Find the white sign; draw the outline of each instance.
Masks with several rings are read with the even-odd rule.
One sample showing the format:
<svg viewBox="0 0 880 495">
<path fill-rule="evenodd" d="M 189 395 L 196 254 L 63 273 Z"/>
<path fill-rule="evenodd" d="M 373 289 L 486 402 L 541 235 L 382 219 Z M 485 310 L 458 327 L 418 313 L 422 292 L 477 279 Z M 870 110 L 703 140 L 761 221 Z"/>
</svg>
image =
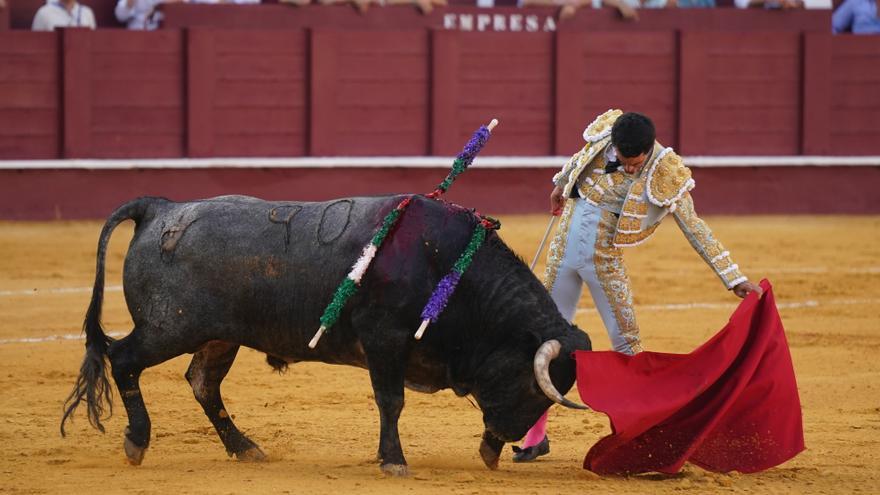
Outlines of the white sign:
<svg viewBox="0 0 880 495">
<path fill-rule="evenodd" d="M 546 16 L 515 14 L 479 14 L 449 13 L 444 15 L 443 24 L 445 30 L 474 31 L 483 32 L 487 31 L 498 32 L 556 32 L 556 22 L 552 16 Z"/>
</svg>

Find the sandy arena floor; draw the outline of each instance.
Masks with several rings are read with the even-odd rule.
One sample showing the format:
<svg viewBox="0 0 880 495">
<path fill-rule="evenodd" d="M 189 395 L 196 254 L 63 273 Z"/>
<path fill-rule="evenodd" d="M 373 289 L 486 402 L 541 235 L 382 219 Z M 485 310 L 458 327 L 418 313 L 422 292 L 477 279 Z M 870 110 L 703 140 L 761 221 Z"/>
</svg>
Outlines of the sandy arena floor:
<svg viewBox="0 0 880 495">
<path fill-rule="evenodd" d="M 880 493 L 880 249 L 880 218 L 874 217 L 716 217 L 707 220 L 752 279 L 767 277 L 772 281 L 791 347 L 800 388 L 808 450 L 781 467 L 757 475 L 713 474 L 690 466 L 677 476 L 599 477 L 580 468 L 587 449 L 610 429 L 603 414 L 553 408 L 551 415 L 552 454 L 530 464 L 512 464 L 508 449 L 497 472 L 487 471 L 477 453 L 482 427 L 480 411 L 447 390 L 430 396 L 409 391 L 399 428 L 412 475 L 404 479 L 384 478 L 372 460 L 378 441 L 378 417 L 366 371 L 320 364 L 296 364 L 283 376 L 274 375 L 261 354 L 243 349 L 224 384 L 224 398 L 238 425 L 270 455 L 269 463 L 251 464 L 230 460 L 183 377 L 190 358 L 186 355 L 144 372 L 141 383 L 153 424 L 152 444 L 141 467 L 126 466 L 121 444 L 126 420 L 120 402 L 104 436 L 89 426 L 81 409 L 64 440 L 58 433 L 62 402 L 72 387 L 84 352 L 78 336 L 93 282 L 99 222 L 0 223 L 0 444 L 0 493 L 208 493 L 449 493 L 460 494 L 565 493 Z M 689 352 L 723 327 L 736 302 L 687 244 L 673 222 L 667 221 L 651 242 L 627 252 L 644 342 L 648 350 Z M 119 227 L 111 243 L 104 320 L 107 332 L 124 332 L 131 328 L 120 289 L 122 260 L 132 230 L 128 224 Z M 503 217 L 502 236 L 529 261 L 547 224 L 545 216 Z M 608 349 L 608 338 L 585 298 L 576 322 L 589 332 L 597 349 Z"/>
</svg>

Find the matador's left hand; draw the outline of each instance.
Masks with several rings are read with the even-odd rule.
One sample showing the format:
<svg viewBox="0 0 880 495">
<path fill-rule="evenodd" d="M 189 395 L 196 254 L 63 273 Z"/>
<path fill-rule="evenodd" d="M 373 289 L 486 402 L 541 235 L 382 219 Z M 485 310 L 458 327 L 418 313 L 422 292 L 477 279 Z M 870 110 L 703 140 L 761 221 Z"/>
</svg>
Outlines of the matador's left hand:
<svg viewBox="0 0 880 495">
<path fill-rule="evenodd" d="M 737 296 L 741 298 L 745 298 L 748 294 L 752 292 L 756 292 L 759 296 L 763 293 L 763 289 L 759 286 L 749 281 L 744 281 L 735 286 L 732 290 Z"/>
</svg>

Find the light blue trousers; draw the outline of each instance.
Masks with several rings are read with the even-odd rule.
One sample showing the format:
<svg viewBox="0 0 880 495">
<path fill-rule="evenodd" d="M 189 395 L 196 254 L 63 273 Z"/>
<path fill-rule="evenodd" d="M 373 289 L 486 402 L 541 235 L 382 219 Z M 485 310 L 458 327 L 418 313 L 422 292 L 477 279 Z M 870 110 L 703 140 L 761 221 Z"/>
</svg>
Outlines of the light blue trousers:
<svg viewBox="0 0 880 495">
<path fill-rule="evenodd" d="M 565 248 L 560 260 L 554 260 L 559 263 L 550 293 L 560 312 L 569 321 L 573 321 L 582 289 L 582 285 L 586 284 L 598 312 L 603 322 L 615 351 L 628 354 L 634 354 L 641 351 L 639 332 L 632 306 L 632 296 L 628 277 L 626 273 L 621 250 L 612 244 L 618 216 L 591 204 L 578 197 L 575 202 L 565 243 Z"/>
</svg>

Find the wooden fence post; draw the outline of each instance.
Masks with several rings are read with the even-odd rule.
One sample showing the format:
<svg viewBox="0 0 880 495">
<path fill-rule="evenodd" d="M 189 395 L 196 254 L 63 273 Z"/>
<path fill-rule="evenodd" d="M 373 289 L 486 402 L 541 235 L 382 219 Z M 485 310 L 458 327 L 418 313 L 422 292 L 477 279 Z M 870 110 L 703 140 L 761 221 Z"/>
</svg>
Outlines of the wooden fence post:
<svg viewBox="0 0 880 495">
<path fill-rule="evenodd" d="M 330 156 L 335 155 L 337 151 L 334 119 L 337 114 L 336 109 L 336 91 L 339 36 L 333 31 L 311 29 L 310 34 L 310 89 L 309 114 L 310 130 L 308 154 L 312 156 Z"/>
<path fill-rule="evenodd" d="M 188 28 L 185 33 L 186 65 L 186 141 L 187 157 L 209 157 L 214 155 L 213 103 L 214 99 L 215 66 L 214 34 L 210 29 Z"/>
<path fill-rule="evenodd" d="M 691 155 L 699 155 L 708 153 L 706 145 L 707 137 L 706 132 L 708 99 L 706 74 L 708 69 L 706 47 L 709 40 L 709 34 L 696 32 L 680 32 L 679 55 L 678 135 L 679 153 Z"/>
<path fill-rule="evenodd" d="M 80 28 L 67 28 L 60 31 L 62 55 L 61 60 L 62 80 L 62 97 L 61 106 L 63 115 L 62 128 L 62 158 L 86 158 L 92 156 L 91 129 L 91 110 L 92 106 L 91 89 L 91 38 L 92 34 L 91 30 Z"/>
<path fill-rule="evenodd" d="M 822 155 L 831 154 L 831 94 L 833 89 L 831 82 L 832 35 L 827 33 L 818 33 L 812 32 L 803 34 L 802 55 L 802 76 L 801 101 L 802 105 L 801 120 L 801 141 L 800 152 L 805 155 Z"/>
<path fill-rule="evenodd" d="M 433 30 L 431 34 L 431 90 L 430 155 L 453 155 L 460 151 L 460 140 L 458 134 L 459 126 L 458 113 L 460 45 L 457 31 Z"/>
</svg>

